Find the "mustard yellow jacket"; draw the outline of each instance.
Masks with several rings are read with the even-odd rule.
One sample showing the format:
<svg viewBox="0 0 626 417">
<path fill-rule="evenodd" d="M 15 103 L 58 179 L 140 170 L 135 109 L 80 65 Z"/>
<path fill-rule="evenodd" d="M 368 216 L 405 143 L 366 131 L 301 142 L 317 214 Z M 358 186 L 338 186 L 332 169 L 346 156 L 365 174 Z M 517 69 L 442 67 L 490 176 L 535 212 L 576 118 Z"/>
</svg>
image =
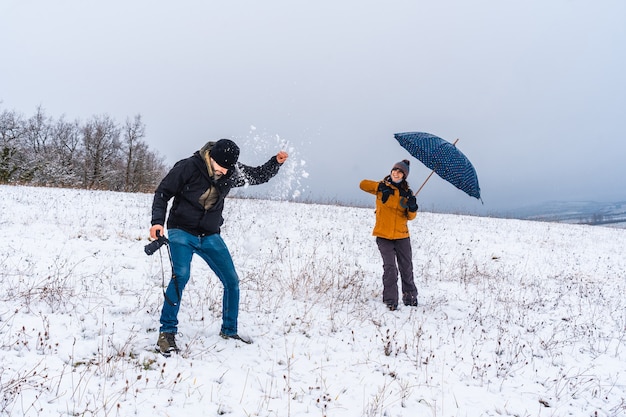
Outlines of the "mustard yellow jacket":
<svg viewBox="0 0 626 417">
<path fill-rule="evenodd" d="M 409 237 L 409 233 L 407 221 L 412 220 L 416 217 L 416 212 L 409 212 L 407 206 L 407 198 L 400 195 L 400 190 L 391 182 L 383 181 L 385 184 L 393 189 L 393 194 L 388 197 L 387 201 L 383 204 L 382 197 L 382 192 L 378 191 L 380 181 L 364 180 L 360 182 L 360 188 L 364 191 L 376 195 L 376 220 L 372 235 L 379 237 L 392 240 L 402 239 Z"/>
</svg>

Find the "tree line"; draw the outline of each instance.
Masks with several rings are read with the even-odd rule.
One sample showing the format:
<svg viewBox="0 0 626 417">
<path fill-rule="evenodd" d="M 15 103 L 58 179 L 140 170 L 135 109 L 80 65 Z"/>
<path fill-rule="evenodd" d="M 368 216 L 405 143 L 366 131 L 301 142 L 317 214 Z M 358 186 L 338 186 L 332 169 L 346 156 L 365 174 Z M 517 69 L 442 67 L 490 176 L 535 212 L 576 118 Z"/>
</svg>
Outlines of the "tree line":
<svg viewBox="0 0 626 417">
<path fill-rule="evenodd" d="M 85 121 L 69 121 L 63 116 L 56 119 L 47 115 L 43 108 L 38 107 L 34 115 L 27 117 L 10 110 L 0 109 L 0 183 L 25 184 L 41 186 L 52 186 L 134 192 L 152 192 L 166 172 L 165 160 L 150 149 L 145 141 L 145 127 L 140 114 L 120 124 L 107 115 L 94 116 Z"/>
</svg>

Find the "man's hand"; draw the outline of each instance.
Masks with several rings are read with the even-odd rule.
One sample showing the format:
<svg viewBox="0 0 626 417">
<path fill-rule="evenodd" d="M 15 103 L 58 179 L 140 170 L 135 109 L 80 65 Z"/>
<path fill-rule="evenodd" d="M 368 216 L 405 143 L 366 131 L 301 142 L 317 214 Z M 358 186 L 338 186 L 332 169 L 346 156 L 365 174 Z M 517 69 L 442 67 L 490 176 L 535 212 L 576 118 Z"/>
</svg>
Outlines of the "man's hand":
<svg viewBox="0 0 626 417">
<path fill-rule="evenodd" d="M 280 151 L 276 156 L 276 158 L 277 162 L 281 164 L 285 162 L 286 161 L 288 157 L 288 153 L 284 151 Z"/>
<path fill-rule="evenodd" d="M 151 239 L 155 240 L 159 238 L 157 237 L 160 236 L 164 236 L 164 229 L 162 225 L 156 224 L 157 225 L 153 225 L 150 229 L 150 235 Z"/>
</svg>

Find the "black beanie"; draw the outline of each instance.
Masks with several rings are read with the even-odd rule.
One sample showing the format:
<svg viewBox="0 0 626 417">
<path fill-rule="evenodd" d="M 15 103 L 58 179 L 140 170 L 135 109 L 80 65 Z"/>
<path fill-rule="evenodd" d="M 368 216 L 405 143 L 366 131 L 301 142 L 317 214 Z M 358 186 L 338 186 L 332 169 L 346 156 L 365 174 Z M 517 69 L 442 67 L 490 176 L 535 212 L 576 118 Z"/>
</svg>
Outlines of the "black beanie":
<svg viewBox="0 0 626 417">
<path fill-rule="evenodd" d="M 218 164 L 224 168 L 229 169 L 233 169 L 238 159 L 240 151 L 239 147 L 232 141 L 228 139 L 220 139 L 214 144 L 210 150 L 210 157 Z"/>
</svg>

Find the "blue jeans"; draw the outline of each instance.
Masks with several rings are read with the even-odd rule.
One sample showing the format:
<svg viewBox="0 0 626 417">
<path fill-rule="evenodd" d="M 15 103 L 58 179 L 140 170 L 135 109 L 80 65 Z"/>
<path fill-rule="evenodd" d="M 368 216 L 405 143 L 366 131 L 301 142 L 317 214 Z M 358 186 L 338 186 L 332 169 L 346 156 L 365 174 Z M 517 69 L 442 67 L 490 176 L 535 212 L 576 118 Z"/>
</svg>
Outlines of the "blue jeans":
<svg viewBox="0 0 626 417">
<path fill-rule="evenodd" d="M 177 333 L 178 321 L 177 316 L 179 311 L 183 290 L 190 278 L 190 269 L 192 257 L 194 253 L 198 254 L 216 274 L 222 283 L 224 288 L 222 306 L 222 323 L 221 332 L 228 335 L 237 335 L 237 325 L 239 305 L 239 279 L 227 246 L 219 234 L 198 237 L 179 229 L 170 229 L 168 233 L 169 242 L 175 279 L 171 279 L 166 290 L 166 299 L 163 305 L 160 321 L 161 325 L 160 332 Z"/>
</svg>

